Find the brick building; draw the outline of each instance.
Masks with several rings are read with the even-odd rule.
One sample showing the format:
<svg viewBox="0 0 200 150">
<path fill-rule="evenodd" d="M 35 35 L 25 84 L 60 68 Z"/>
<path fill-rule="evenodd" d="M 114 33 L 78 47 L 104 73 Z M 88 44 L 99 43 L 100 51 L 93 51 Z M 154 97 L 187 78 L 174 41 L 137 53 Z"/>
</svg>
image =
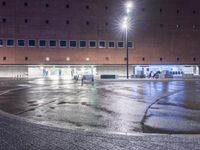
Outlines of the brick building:
<svg viewBox="0 0 200 150">
<path fill-rule="evenodd" d="M 122 19 L 124 15 L 124 0 L 29 0 L 0 0 L 0 76 L 63 76 L 71 78 L 75 74 L 93 74 L 97 75 L 106 74 L 115 74 L 121 76 L 125 76 L 126 72 L 125 61 L 126 56 L 124 31 L 120 28 L 119 23 Z M 130 75 L 143 73 L 147 74 L 151 71 L 155 71 L 159 70 L 172 72 L 174 74 L 190 74 L 199 75 L 200 53 L 200 0 L 133 0 L 134 8 L 131 13 L 131 28 L 128 33 L 129 49 L 129 64 Z"/>
</svg>

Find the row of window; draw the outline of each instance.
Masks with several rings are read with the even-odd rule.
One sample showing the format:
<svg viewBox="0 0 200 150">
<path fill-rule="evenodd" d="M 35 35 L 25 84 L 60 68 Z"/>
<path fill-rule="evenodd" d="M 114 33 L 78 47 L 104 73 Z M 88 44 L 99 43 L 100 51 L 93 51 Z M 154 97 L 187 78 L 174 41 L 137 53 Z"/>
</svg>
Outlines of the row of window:
<svg viewBox="0 0 200 150">
<path fill-rule="evenodd" d="M 114 42 L 116 41 L 110 41 L 106 42 L 105 40 L 100 40 L 97 42 L 96 40 L 92 40 L 86 41 L 88 40 L 79 40 L 79 42 L 76 40 L 68 40 L 70 41 L 64 40 L 44 40 L 40 39 L 42 40 L 38 40 L 38 45 L 40 48 L 44 48 L 48 46 L 50 48 L 57 48 L 58 46 L 61 48 L 78 48 L 76 47 L 83 48 L 103 48 L 123 48 L 127 45 L 124 44 L 126 43 L 122 41 Z M 25 47 L 26 45 L 29 47 L 36 47 L 37 45 L 36 46 L 37 41 L 32 39 L 28 40 L 18 39 L 20 40 L 16 40 L 16 42 L 17 47 Z M 5 41 L 6 43 L 6 47 L 14 47 L 15 43 L 15 41 L 12 39 L 8 39 Z M 128 43 L 128 47 L 131 48 L 133 48 L 133 42 L 129 41 Z M 0 47 L 2 47 L 4 46 L 4 40 L 2 39 L 0 39 Z"/>
<path fill-rule="evenodd" d="M 46 8 L 50 7 L 50 5 L 51 4 L 47 3 L 44 5 Z M 182 11 L 180 9 L 176 9 L 176 13 L 178 14 Z M 27 7 L 29 6 L 28 2 L 24 2 L 24 6 Z M 86 4 L 85 9 L 89 10 L 87 9 L 90 9 L 90 7 L 91 6 L 87 5 Z M 161 7 L 159 10 L 160 14 L 161 13 L 164 11 Z M 2 4 L 4 6 L 6 6 L 6 1 L 3 1 Z M 70 5 L 68 4 L 65 5 L 66 8 L 70 8 Z M 146 9 L 145 8 L 141 8 L 141 11 L 145 12 Z M 107 6 L 105 6 L 105 10 L 108 10 L 110 8 Z M 198 12 L 195 10 L 193 10 L 192 13 L 195 14 Z"/>
<path fill-rule="evenodd" d="M 50 5 L 51 4 L 47 3 L 44 5 L 46 8 L 50 7 Z M 28 2 L 24 2 L 24 6 L 27 7 L 29 6 Z M 87 5 L 85 7 L 87 10 L 91 8 L 89 7 L 91 6 Z M 6 6 L 6 1 L 3 1 L 2 4 L 4 6 Z M 68 4 L 65 5 L 66 8 L 70 8 L 70 5 Z M 108 10 L 108 6 L 105 6 L 105 10 Z"/>
<path fill-rule="evenodd" d="M 72 59 L 70 57 L 66 57 L 66 61 L 70 61 Z M 192 62 L 194 62 L 198 61 L 197 60 L 196 56 L 195 58 L 194 56 L 192 60 L 194 61 Z M 46 62 L 50 61 L 50 57 L 46 57 L 45 60 L 46 61 L 48 61 Z M 26 56 L 25 58 L 24 56 L 24 60 L 27 61 L 30 59 Z M 88 57 L 84 59 L 87 61 L 90 61 L 90 57 Z M 3 59 L 3 61 L 6 61 L 7 59 L 8 58 L 4 56 Z M 105 57 L 105 60 L 108 61 L 109 61 L 109 57 Z M 178 63 L 180 60 L 180 58 L 178 57 L 176 59 Z M 160 62 L 164 61 L 163 60 L 163 58 L 160 58 Z M 143 56 L 142 61 L 145 61 L 145 57 L 144 58 Z M 126 60 L 126 59 L 127 58 L 123 59 Z"/>
</svg>

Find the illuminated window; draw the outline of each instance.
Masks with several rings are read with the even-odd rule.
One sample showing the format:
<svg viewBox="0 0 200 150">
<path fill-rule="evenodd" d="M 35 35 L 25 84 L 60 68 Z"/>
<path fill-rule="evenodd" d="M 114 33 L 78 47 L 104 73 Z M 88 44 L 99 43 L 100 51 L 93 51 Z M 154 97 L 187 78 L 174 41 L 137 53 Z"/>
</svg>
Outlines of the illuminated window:
<svg viewBox="0 0 200 150">
<path fill-rule="evenodd" d="M 124 48 L 124 42 L 118 42 L 117 47 L 120 48 Z"/>
<path fill-rule="evenodd" d="M 0 39 L 0 47 L 3 47 L 3 41 L 4 40 Z"/>
<path fill-rule="evenodd" d="M 76 40 L 72 40 L 69 42 L 70 46 L 69 44 L 70 48 L 77 48 L 77 41 Z"/>
<path fill-rule="evenodd" d="M 58 45 L 57 44 L 56 40 L 50 40 L 49 42 L 49 46 L 50 48 L 54 48 Z"/>
<path fill-rule="evenodd" d="M 17 46 L 20 47 L 24 47 L 25 45 L 25 41 L 20 39 L 21 40 L 17 40 Z"/>
<path fill-rule="evenodd" d="M 50 61 L 50 57 L 46 57 L 46 61 Z"/>
<path fill-rule="evenodd" d="M 87 46 L 87 42 L 85 40 L 81 40 L 80 42 L 79 40 L 79 47 L 82 48 L 86 48 Z"/>
<path fill-rule="evenodd" d="M 46 47 L 46 41 L 44 40 L 39 40 L 39 47 L 43 47 L 42 48 Z"/>
<path fill-rule="evenodd" d="M 14 45 L 14 40 L 10 39 L 9 38 L 6 42 L 6 46 L 9 47 L 13 47 Z"/>
<path fill-rule="evenodd" d="M 108 48 L 115 48 L 115 42 L 113 41 L 109 41 L 108 46 Z"/>
<path fill-rule="evenodd" d="M 99 41 L 99 48 L 106 48 L 106 42 L 104 41 Z"/>
<path fill-rule="evenodd" d="M 28 46 L 31 47 L 35 47 L 36 43 L 36 41 L 34 40 L 28 40 Z"/>
<path fill-rule="evenodd" d="M 90 42 L 89 40 L 89 47 L 92 48 L 96 48 L 96 41 L 95 40 L 91 40 Z"/>
<path fill-rule="evenodd" d="M 62 48 L 66 48 L 67 46 L 67 41 L 65 40 L 60 40 L 59 43 L 59 47 Z"/>
</svg>

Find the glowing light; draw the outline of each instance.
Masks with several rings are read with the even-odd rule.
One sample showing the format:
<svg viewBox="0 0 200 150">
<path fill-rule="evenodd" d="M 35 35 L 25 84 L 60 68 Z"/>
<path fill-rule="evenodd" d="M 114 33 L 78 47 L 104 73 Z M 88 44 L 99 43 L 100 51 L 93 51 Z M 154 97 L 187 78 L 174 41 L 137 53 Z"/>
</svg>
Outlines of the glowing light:
<svg viewBox="0 0 200 150">
<path fill-rule="evenodd" d="M 131 11 L 133 7 L 133 5 L 132 1 L 128 1 L 125 5 L 126 9 L 126 12 L 128 15 Z"/>
</svg>

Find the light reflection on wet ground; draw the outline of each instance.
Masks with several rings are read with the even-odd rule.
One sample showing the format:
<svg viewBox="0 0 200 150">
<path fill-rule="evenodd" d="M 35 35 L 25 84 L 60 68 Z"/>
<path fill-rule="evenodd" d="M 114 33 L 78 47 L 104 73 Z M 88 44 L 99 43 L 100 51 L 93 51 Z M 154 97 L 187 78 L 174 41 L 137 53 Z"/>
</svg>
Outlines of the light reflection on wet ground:
<svg viewBox="0 0 200 150">
<path fill-rule="evenodd" d="M 8 81 L 4 80 L 0 81 L 0 108 L 5 111 L 14 114 L 45 124 L 52 124 L 66 128 L 77 128 L 87 130 L 95 130 L 105 132 L 115 132 L 132 133 L 136 132 L 175 133 L 200 133 L 200 81 L 133 81 L 97 82 L 93 84 L 84 84 L 82 87 L 80 82 L 61 80 L 35 79 L 34 80 Z M 1 94 L 7 90 L 16 88 L 25 87 L 16 91 L 11 91 L 5 94 Z M 159 101 L 149 108 L 145 117 L 144 116 L 147 109 L 155 100 Z M 144 123 L 141 122 L 143 119 Z"/>
</svg>

